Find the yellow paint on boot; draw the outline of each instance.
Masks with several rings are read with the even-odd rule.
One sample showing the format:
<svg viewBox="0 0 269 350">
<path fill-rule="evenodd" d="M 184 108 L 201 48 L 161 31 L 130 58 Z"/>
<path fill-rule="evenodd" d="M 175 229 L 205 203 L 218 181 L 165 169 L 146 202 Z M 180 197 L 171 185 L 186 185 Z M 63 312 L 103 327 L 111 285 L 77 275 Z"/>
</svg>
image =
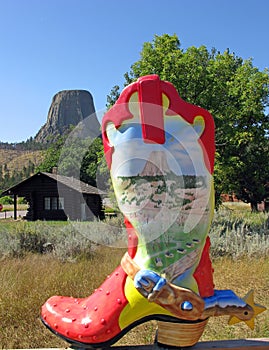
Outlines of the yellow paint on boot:
<svg viewBox="0 0 269 350">
<path fill-rule="evenodd" d="M 167 315 L 169 316 L 173 316 L 172 314 L 154 302 L 150 302 L 138 292 L 134 285 L 134 282 L 127 276 L 125 287 L 125 295 L 129 303 L 126 306 L 121 313 L 119 320 L 119 325 L 121 329 L 125 328 L 136 321 L 150 315 L 159 314 Z"/>
</svg>

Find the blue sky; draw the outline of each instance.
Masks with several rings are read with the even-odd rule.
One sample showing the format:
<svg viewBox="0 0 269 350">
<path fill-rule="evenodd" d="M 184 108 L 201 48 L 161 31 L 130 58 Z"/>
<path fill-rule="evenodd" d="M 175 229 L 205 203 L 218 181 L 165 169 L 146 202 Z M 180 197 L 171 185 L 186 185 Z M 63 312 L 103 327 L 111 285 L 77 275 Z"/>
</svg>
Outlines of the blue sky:
<svg viewBox="0 0 269 350">
<path fill-rule="evenodd" d="M 52 98 L 58 91 L 68 89 L 86 89 L 92 93 L 96 110 L 104 110 L 107 96 L 114 85 L 123 85 L 125 72 L 129 71 L 132 64 L 137 61 L 144 42 L 153 40 L 154 34 L 161 35 L 165 33 L 178 35 L 183 50 L 193 45 L 198 47 L 204 44 L 209 50 L 213 47 L 222 52 L 227 48 L 244 59 L 253 58 L 253 64 L 262 70 L 269 66 L 268 34 L 269 0 L 137 0 L 133 1 L 125 0 L 0 0 L 0 141 L 9 142 L 19 142 L 35 135 L 46 120 L 48 111 Z"/>
</svg>

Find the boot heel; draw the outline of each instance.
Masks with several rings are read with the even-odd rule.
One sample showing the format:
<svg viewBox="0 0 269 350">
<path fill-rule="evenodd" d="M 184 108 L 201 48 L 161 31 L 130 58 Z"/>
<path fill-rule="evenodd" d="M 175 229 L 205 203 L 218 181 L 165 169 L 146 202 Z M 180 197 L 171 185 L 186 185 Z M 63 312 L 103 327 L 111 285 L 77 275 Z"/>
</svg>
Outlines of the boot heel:
<svg viewBox="0 0 269 350">
<path fill-rule="evenodd" d="M 203 333 L 205 327 L 207 323 L 207 319 L 202 321 L 193 323 L 175 323 L 169 322 L 157 321 L 158 326 L 157 337 L 157 342 L 164 345 L 176 347 L 187 347 L 195 345 L 198 341 Z"/>
</svg>

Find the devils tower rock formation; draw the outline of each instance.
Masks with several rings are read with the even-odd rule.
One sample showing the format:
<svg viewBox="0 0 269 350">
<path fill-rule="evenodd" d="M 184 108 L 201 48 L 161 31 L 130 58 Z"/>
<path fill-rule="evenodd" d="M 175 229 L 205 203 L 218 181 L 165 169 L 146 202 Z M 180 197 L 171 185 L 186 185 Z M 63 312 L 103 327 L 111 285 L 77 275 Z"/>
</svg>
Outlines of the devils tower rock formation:
<svg viewBox="0 0 269 350">
<path fill-rule="evenodd" d="M 42 143 L 49 143 L 55 141 L 59 135 L 61 135 L 69 131 L 71 126 L 75 126 L 87 118 L 87 124 L 89 125 L 91 132 L 95 137 L 98 133 L 100 126 L 95 114 L 95 109 L 92 96 L 87 90 L 65 90 L 59 92 L 53 97 L 51 105 L 49 109 L 47 120 L 46 124 L 40 129 L 35 138 L 36 141 Z"/>
<path fill-rule="evenodd" d="M 145 165 L 144 169 L 143 170 L 140 175 L 141 176 L 160 176 L 168 174 L 168 173 L 172 171 L 169 169 L 165 152 L 161 151 L 152 151 L 149 156 L 149 158 Z"/>
</svg>

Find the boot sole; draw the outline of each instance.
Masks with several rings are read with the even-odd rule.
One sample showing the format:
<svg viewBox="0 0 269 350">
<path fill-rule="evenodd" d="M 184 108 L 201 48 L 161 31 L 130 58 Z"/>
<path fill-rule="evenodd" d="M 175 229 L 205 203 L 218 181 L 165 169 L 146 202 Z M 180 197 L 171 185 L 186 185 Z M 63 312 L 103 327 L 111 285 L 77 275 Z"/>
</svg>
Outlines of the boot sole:
<svg viewBox="0 0 269 350">
<path fill-rule="evenodd" d="M 42 323 L 53 333 L 71 345 L 71 347 L 87 349 L 92 349 L 108 347 L 112 345 L 119 340 L 128 332 L 132 329 L 141 324 L 150 321 L 154 320 L 158 321 L 174 323 L 185 324 L 197 324 L 204 320 L 191 321 L 183 320 L 176 318 L 164 315 L 154 315 L 152 316 L 148 316 L 141 319 L 131 324 L 120 332 L 119 334 L 109 340 L 105 342 L 93 343 L 86 343 L 77 341 L 69 338 L 59 333 L 50 327 L 42 317 L 41 318 Z"/>
</svg>

